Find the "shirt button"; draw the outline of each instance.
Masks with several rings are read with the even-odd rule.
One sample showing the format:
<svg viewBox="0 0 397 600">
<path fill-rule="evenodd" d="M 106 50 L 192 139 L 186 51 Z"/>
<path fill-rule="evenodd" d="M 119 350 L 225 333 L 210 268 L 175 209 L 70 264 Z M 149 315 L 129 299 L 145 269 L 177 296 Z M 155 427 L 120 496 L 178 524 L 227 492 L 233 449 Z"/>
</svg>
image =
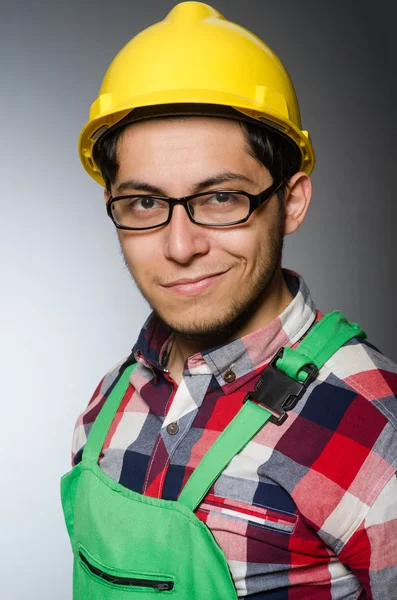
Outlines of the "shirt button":
<svg viewBox="0 0 397 600">
<path fill-rule="evenodd" d="M 230 383 L 234 382 L 236 378 L 236 374 L 231 370 L 227 370 L 224 374 L 224 376 L 223 377 L 226 383 Z"/>
<path fill-rule="evenodd" d="M 167 433 L 170 435 L 174 435 L 178 433 L 179 429 L 179 427 L 177 423 L 175 422 L 171 423 L 166 427 L 166 429 Z"/>
</svg>

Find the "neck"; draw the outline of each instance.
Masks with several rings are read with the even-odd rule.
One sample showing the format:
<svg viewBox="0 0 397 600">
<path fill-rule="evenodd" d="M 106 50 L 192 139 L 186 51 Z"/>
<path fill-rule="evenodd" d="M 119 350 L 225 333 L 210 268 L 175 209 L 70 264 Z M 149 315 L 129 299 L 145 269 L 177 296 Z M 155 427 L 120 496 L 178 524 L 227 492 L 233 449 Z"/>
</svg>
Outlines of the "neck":
<svg viewBox="0 0 397 600">
<path fill-rule="evenodd" d="M 281 267 L 279 267 L 275 272 L 273 277 L 269 285 L 264 292 L 250 308 L 249 318 L 240 324 L 234 329 L 215 336 L 206 336 L 202 338 L 188 339 L 182 335 L 175 333 L 173 339 L 172 346 L 168 358 L 167 367 L 173 379 L 179 384 L 182 379 L 184 365 L 187 358 L 197 353 L 210 348 L 228 343 L 236 339 L 240 338 L 266 326 L 266 325 L 279 316 L 292 301 L 293 297 L 288 288 L 283 277 Z"/>
</svg>

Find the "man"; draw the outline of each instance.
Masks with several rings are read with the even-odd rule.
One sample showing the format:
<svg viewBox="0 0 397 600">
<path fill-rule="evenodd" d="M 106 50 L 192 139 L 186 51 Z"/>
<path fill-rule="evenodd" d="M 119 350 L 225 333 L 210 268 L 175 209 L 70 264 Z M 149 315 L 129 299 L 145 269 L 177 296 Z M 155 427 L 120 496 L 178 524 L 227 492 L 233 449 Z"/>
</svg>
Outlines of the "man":
<svg viewBox="0 0 397 600">
<path fill-rule="evenodd" d="M 73 470 L 62 479 L 63 506 L 75 556 L 74 598 L 151 598 L 154 592 L 183 598 L 356 599 L 397 599 L 397 367 L 366 341 L 362 330 L 335 314 L 325 317 L 316 309 L 301 275 L 281 268 L 283 237 L 296 231 L 305 218 L 310 202 L 314 156 L 309 136 L 301 128 L 298 105 L 287 72 L 272 52 L 252 34 L 229 22 L 207 4 L 188 2 L 177 5 L 164 21 L 141 33 L 122 50 L 110 67 L 80 139 L 80 153 L 85 168 L 105 189 L 106 208 L 117 230 L 126 265 L 153 310 L 129 357 L 104 377 L 77 423 L 73 445 Z"/>
</svg>

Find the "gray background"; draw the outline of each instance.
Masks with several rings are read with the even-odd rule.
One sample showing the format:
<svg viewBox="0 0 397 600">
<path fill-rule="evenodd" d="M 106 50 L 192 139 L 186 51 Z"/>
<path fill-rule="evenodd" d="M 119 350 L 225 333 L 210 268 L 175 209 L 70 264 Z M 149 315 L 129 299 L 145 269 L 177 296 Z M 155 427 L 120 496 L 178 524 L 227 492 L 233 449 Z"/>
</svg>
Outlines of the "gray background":
<svg viewBox="0 0 397 600">
<path fill-rule="evenodd" d="M 171 1 L 84 0 L 78 1 L 41 0 L 0 2 L 0 72 L 2 205 L 0 249 L 2 260 L 1 315 L 2 415 L 0 426 L 2 465 L 0 568 L 0 596 L 9 599 L 36 598 L 65 600 L 71 597 L 71 555 L 60 506 L 59 477 L 68 469 L 73 425 L 103 374 L 129 351 L 148 311 L 121 263 L 114 229 L 106 216 L 100 187 L 91 181 L 80 166 L 76 148 L 78 135 L 107 67 L 118 50 L 139 30 L 163 18 L 173 5 Z M 362 325 L 373 343 L 397 360 L 395 305 L 396 211 L 395 201 L 396 155 L 396 79 L 395 2 L 293 0 L 265 1 L 214 0 L 214 5 L 229 18 L 254 31 L 274 49 L 290 71 L 300 100 L 304 128 L 310 130 L 317 156 L 312 207 L 303 228 L 287 240 L 284 265 L 303 274 L 318 306 L 324 311 L 337 308 Z"/>
</svg>

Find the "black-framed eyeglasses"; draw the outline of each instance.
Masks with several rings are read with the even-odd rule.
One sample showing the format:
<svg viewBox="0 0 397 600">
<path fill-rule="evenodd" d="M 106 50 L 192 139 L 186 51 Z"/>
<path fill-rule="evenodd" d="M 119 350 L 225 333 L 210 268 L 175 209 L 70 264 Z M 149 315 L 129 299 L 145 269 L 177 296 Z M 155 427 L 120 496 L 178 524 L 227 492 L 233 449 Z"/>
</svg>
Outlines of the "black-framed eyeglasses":
<svg viewBox="0 0 397 600">
<path fill-rule="evenodd" d="M 237 225 L 246 222 L 255 210 L 274 195 L 282 187 L 284 180 L 280 183 L 275 183 L 259 194 L 255 195 L 239 190 L 213 190 L 179 198 L 173 198 L 155 195 L 134 194 L 112 197 L 107 201 L 107 213 L 117 228 L 127 230 L 147 230 L 163 226 L 169 223 L 172 217 L 173 210 L 176 205 L 183 205 L 190 220 L 194 223 L 205 226 L 216 227 L 223 227 Z"/>
</svg>

